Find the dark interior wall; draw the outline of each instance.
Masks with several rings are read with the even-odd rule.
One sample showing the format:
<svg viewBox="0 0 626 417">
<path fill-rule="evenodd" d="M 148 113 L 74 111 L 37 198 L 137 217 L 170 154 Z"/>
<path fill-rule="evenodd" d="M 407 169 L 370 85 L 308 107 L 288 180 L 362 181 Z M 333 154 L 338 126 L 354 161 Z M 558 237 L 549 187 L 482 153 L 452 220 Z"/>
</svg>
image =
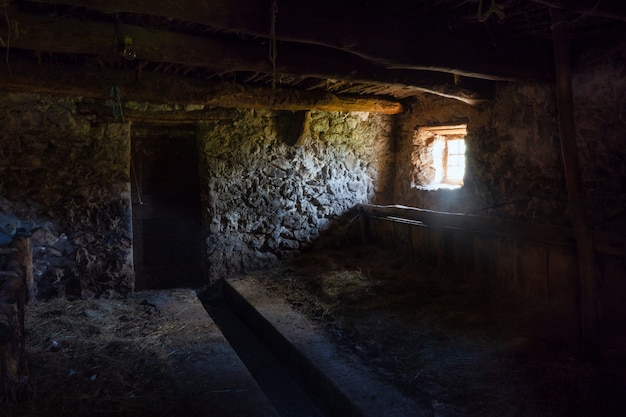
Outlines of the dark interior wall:
<svg viewBox="0 0 626 417">
<path fill-rule="evenodd" d="M 481 106 L 471 107 L 454 101 L 426 96 L 401 116 L 396 179 L 396 203 L 434 210 L 476 214 L 538 223 L 569 224 L 567 193 L 560 148 L 555 90 L 552 84 L 511 84 L 499 85 L 496 100 Z M 574 70 L 573 80 L 576 132 L 584 188 L 586 192 L 590 224 L 613 224 L 620 215 L 623 223 L 626 196 L 626 152 L 623 145 L 623 134 L 626 109 L 624 102 L 626 87 L 624 60 L 617 57 L 604 58 L 591 65 L 578 64 Z M 454 190 L 423 191 L 411 186 L 410 159 L 413 132 L 417 127 L 467 121 L 466 177 L 464 187 Z"/>
<path fill-rule="evenodd" d="M 293 146 L 299 130 L 289 127 L 295 116 L 290 112 L 240 111 L 234 119 L 202 126 L 199 131 L 203 209 L 207 227 L 206 246 L 206 263 L 210 281 L 243 270 L 260 267 L 307 247 L 335 221 L 359 203 L 388 203 L 391 189 L 393 164 L 392 119 L 388 116 L 360 113 L 338 113 L 312 112 L 310 128 L 303 146 Z"/>
<path fill-rule="evenodd" d="M 496 101 L 478 107 L 474 107 L 450 100 L 427 97 L 414 105 L 411 110 L 402 116 L 397 165 L 396 188 L 397 203 L 434 210 L 475 214 L 532 221 L 562 224 L 566 221 L 565 213 L 567 202 L 559 148 L 555 104 L 550 86 L 534 85 L 503 85 L 498 88 Z M 466 170 L 463 187 L 458 189 L 422 190 L 412 187 L 410 155 L 413 150 L 412 136 L 415 129 L 424 126 L 458 123 L 467 122 L 466 151 Z"/>
<path fill-rule="evenodd" d="M 608 54 L 601 49 L 590 52 L 581 58 L 582 63 L 576 65 L 576 69 L 573 75 L 573 91 L 576 138 L 579 148 L 579 156 L 584 188 L 587 194 L 587 203 L 590 224 L 596 229 L 612 231 L 626 231 L 626 148 L 625 143 L 626 115 L 626 51 L 623 47 L 621 52 Z"/>
<path fill-rule="evenodd" d="M 34 274 L 38 283 L 39 297 L 59 296 L 75 297 L 114 296 L 132 291 L 133 277 L 130 228 L 129 158 L 130 146 L 128 125 L 92 123 L 93 119 L 76 113 L 76 101 L 72 99 L 21 94 L 3 93 L 0 99 L 0 125 L 4 126 L 0 145 L 0 238 L 7 240 L 20 228 L 32 235 Z"/>
<path fill-rule="evenodd" d="M 439 221 L 429 224 L 425 221 L 412 225 L 386 225 L 374 231 L 376 241 L 400 243 L 403 250 L 445 266 L 454 273 L 496 280 L 498 284 L 505 284 L 522 294 L 561 305 L 571 312 L 579 305 L 578 259 L 568 206 L 565 177 L 561 154 L 555 88 L 553 84 L 508 84 L 499 86 L 495 101 L 475 108 L 448 100 L 426 97 L 413 105 L 400 119 L 395 187 L 397 204 L 432 210 L 483 215 L 480 227 L 472 226 L 476 219 L 467 216 L 461 223 Z M 623 304 L 626 287 L 624 280 L 624 231 L 626 227 L 626 151 L 624 147 L 624 132 L 626 117 L 626 68 L 624 54 L 604 54 L 598 51 L 598 57 L 579 56 L 574 66 L 572 80 L 576 139 L 588 222 L 593 234 L 596 260 L 599 272 L 598 282 L 601 317 L 622 324 L 626 313 Z M 428 191 L 411 186 L 410 162 L 413 131 L 421 126 L 456 123 L 467 122 L 467 163 L 465 184 L 461 189 Z M 536 232 L 548 232 L 542 237 Z M 545 226 L 546 223 L 564 227 Z M 541 224 L 538 228 L 528 223 Z"/>
</svg>

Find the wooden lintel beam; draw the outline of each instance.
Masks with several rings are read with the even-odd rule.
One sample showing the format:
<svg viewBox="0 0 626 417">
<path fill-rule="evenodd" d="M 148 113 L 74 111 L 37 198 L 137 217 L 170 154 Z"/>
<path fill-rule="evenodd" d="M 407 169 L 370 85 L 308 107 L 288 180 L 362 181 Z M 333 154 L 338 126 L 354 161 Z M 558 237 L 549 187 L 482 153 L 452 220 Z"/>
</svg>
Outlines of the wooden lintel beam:
<svg viewBox="0 0 626 417">
<path fill-rule="evenodd" d="M 398 102 L 384 99 L 343 96 L 322 92 L 276 88 L 250 87 L 206 80 L 199 80 L 181 76 L 152 73 L 143 73 L 140 79 L 134 71 L 122 70 L 103 71 L 97 68 L 87 69 L 58 64 L 36 66 L 33 62 L 12 60 L 10 64 L 10 70 L 4 65 L 0 65 L 0 89 L 39 94 L 78 96 L 100 99 L 110 99 L 111 87 L 115 86 L 119 88 L 121 99 L 140 102 L 170 104 L 198 104 L 215 107 L 283 110 L 359 111 L 387 114 L 396 114 L 402 112 L 402 105 Z"/>
<path fill-rule="evenodd" d="M 154 125 L 168 125 L 189 124 L 220 120 L 224 120 L 231 119 L 235 117 L 236 110 L 227 108 L 213 108 L 198 110 L 194 110 L 174 109 L 169 111 L 161 110 L 140 110 L 127 106 L 122 106 L 118 115 L 114 115 L 111 106 L 101 103 L 81 102 L 77 104 L 77 110 L 79 114 L 96 116 L 99 121 L 111 122 L 116 121 L 143 123 Z"/>
</svg>

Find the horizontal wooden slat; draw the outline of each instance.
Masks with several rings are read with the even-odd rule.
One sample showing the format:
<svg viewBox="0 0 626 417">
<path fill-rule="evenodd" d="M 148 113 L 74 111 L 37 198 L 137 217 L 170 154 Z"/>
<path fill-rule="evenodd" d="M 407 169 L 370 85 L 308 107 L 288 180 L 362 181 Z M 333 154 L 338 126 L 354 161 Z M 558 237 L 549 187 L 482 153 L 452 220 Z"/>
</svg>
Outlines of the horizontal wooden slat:
<svg viewBox="0 0 626 417">
<path fill-rule="evenodd" d="M 367 215 L 382 216 L 389 216 L 419 221 L 429 226 L 453 228 L 468 230 L 484 234 L 550 243 L 569 246 L 574 244 L 574 238 L 571 229 L 553 225 L 533 224 L 464 214 L 439 212 L 397 205 L 391 206 L 359 205 L 359 210 Z"/>
<path fill-rule="evenodd" d="M 537 224 L 455 213 L 439 212 L 398 205 L 382 206 L 361 204 L 357 208 L 363 213 L 370 216 L 377 216 L 405 222 L 410 221 L 419 222 L 425 226 L 454 228 L 473 231 L 477 233 L 502 237 L 534 241 L 557 245 L 575 247 L 574 233 L 572 229 L 565 227 L 547 224 Z M 622 232 L 594 231 L 595 248 L 598 252 L 622 256 L 626 256 L 626 237 Z"/>
</svg>

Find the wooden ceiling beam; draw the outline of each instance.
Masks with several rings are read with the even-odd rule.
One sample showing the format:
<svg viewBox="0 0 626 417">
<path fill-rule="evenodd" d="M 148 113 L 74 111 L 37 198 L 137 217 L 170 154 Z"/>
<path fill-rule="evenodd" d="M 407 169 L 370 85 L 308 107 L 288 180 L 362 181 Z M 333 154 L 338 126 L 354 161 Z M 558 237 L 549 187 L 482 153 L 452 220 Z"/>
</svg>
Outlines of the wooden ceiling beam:
<svg viewBox="0 0 626 417">
<path fill-rule="evenodd" d="M 242 42 L 213 41 L 209 38 L 187 35 L 165 31 L 150 30 L 140 26 L 126 25 L 120 27 L 113 22 L 92 22 L 76 18 L 46 19 L 38 16 L 16 13 L 9 13 L 8 21 L 11 27 L 11 34 L 7 33 L 7 24 L 0 20 L 0 34 L 9 50 L 13 48 L 52 53 L 95 55 L 122 58 L 123 38 L 128 35 L 132 40 L 132 47 L 136 52 L 138 61 L 164 62 L 209 68 L 216 71 L 232 71 L 248 69 L 267 69 L 267 64 L 263 62 L 268 52 Z"/>
<path fill-rule="evenodd" d="M 198 80 L 183 76 L 144 72 L 139 79 L 135 71 L 119 69 L 78 68 L 70 65 L 37 63 L 13 58 L 8 66 L 0 65 L 0 90 L 41 94 L 76 96 L 98 99 L 112 100 L 111 92 L 113 87 L 119 88 L 120 97 L 123 102 L 132 101 L 159 104 L 196 104 L 226 108 L 241 108 L 297 111 L 304 110 L 339 111 L 347 112 L 358 111 L 386 114 L 396 114 L 402 112 L 402 105 L 396 101 L 372 98 L 358 98 L 321 92 L 278 88 L 253 87 L 203 80 Z"/>
<path fill-rule="evenodd" d="M 328 48 L 343 51 L 384 67 L 423 71 L 437 71 L 492 80 L 516 81 L 522 79 L 544 79 L 553 75 L 552 66 L 536 59 L 518 59 L 518 57 L 537 58 L 536 46 L 528 50 L 519 45 L 514 52 L 507 47 L 497 47 L 487 42 L 469 41 L 448 31 L 420 30 L 420 22 L 427 23 L 428 16 L 415 16 L 415 24 L 411 30 L 410 39 L 398 33 L 395 26 L 383 25 L 373 17 L 361 12 L 358 8 L 349 9 L 333 6 L 331 19 L 326 6 L 317 2 L 279 2 L 275 34 L 270 33 L 271 19 L 270 1 L 248 0 L 219 0 L 200 2 L 193 0 L 128 1 L 124 0 L 34 0 L 40 3 L 66 5 L 113 15 L 125 13 L 160 17 L 188 22 L 239 35 L 247 35 L 285 42 L 319 45 Z M 406 22 L 406 15 L 399 18 Z"/>
<path fill-rule="evenodd" d="M 194 36 L 160 30 L 151 30 L 135 25 L 118 26 L 112 22 L 90 22 L 74 18 L 47 20 L 37 16 L 14 12 L 9 19 L 12 29 L 10 36 L 4 23 L 0 21 L 0 33 L 9 49 L 20 49 L 44 52 L 101 56 L 120 60 L 120 37 L 130 36 L 139 62 L 166 62 L 191 67 L 200 67 L 219 73 L 238 71 L 285 74 L 296 77 L 307 78 L 333 79 L 351 82 L 411 89 L 457 99 L 472 105 L 478 104 L 493 97 L 493 84 L 488 81 L 467 78 L 459 85 L 454 75 L 429 71 L 387 70 L 349 54 L 334 50 L 324 50 L 312 45 L 285 44 L 280 46 L 280 56 L 274 69 L 267 55 L 267 48 L 261 44 L 234 40 L 215 40 L 206 37 Z"/>
</svg>

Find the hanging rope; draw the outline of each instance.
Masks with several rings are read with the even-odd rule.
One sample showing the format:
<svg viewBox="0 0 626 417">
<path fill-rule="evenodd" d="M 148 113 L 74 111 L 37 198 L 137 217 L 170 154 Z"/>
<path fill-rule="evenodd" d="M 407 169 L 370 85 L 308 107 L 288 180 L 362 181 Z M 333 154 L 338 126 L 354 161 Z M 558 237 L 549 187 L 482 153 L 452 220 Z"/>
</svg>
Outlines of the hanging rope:
<svg viewBox="0 0 626 417">
<path fill-rule="evenodd" d="M 276 30 L 276 23 L 278 12 L 278 5 L 277 0 L 272 0 L 271 20 L 270 29 L 270 37 L 269 58 L 272 64 L 272 89 L 275 89 L 276 83 L 276 61 L 277 53 Z"/>
<path fill-rule="evenodd" d="M 489 8 L 485 14 L 483 14 L 483 0 L 479 0 L 478 10 L 477 17 L 480 22 L 485 22 L 489 18 L 491 14 L 495 13 L 502 21 L 505 17 L 504 6 L 500 4 L 500 5 L 496 4 L 496 0 L 491 0 L 491 4 Z"/>
<path fill-rule="evenodd" d="M 137 177 L 137 175 L 132 156 L 131 157 L 130 161 L 131 163 L 131 168 L 133 180 L 135 185 L 137 198 L 140 205 L 143 205 L 144 203 L 142 200 L 141 190 L 139 184 Z"/>
<path fill-rule="evenodd" d="M 9 62 L 9 53 L 11 41 L 11 23 L 8 16 L 8 15 L 5 9 L 4 14 L 5 20 L 7 24 L 7 39 L 6 46 L 4 42 L 2 42 L 3 47 L 7 48 L 6 49 L 5 61 L 7 69 L 8 72 L 10 77 L 12 77 L 12 73 L 11 68 Z"/>
<path fill-rule="evenodd" d="M 120 95 L 120 91 L 118 86 L 112 86 L 110 90 L 109 96 L 112 102 L 112 113 L 115 122 L 121 121 L 124 125 L 125 124 Z"/>
</svg>

